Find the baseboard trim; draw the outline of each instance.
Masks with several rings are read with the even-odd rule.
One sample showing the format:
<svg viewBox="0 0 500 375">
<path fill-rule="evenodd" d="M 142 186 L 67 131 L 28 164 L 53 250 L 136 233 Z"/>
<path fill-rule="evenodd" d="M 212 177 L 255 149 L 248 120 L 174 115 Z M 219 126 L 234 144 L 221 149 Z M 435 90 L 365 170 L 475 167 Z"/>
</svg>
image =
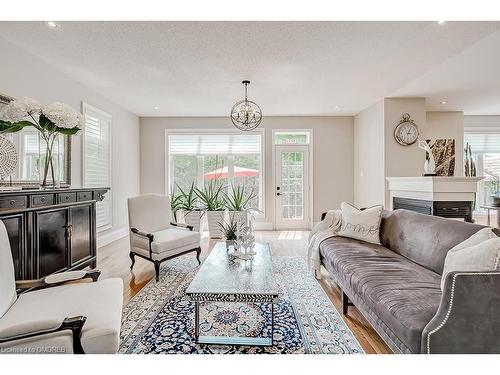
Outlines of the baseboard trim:
<svg viewBox="0 0 500 375">
<path fill-rule="evenodd" d="M 128 236 L 129 232 L 129 228 L 125 227 L 114 230 L 106 231 L 100 234 L 98 232 L 97 241 L 97 246 L 98 248 L 109 244 L 124 237 Z"/>
<path fill-rule="evenodd" d="M 272 222 L 264 222 L 254 221 L 253 225 L 255 230 L 270 230 L 270 231 L 274 230 L 274 226 Z"/>
</svg>

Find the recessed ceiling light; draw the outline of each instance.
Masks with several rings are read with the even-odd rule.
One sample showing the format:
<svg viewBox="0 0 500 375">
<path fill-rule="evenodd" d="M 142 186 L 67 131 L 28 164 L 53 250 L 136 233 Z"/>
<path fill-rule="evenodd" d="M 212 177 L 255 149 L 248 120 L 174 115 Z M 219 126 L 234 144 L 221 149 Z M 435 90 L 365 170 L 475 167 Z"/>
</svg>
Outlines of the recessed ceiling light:
<svg viewBox="0 0 500 375">
<path fill-rule="evenodd" d="M 154 106 L 154 110 L 158 110 L 160 108 L 158 106 Z"/>
<path fill-rule="evenodd" d="M 53 21 L 49 21 L 45 23 L 47 24 L 47 26 L 54 29 L 58 27 L 58 25 Z"/>
<path fill-rule="evenodd" d="M 443 101 L 440 102 L 440 104 L 445 105 L 449 102 L 443 100 Z"/>
<path fill-rule="evenodd" d="M 335 109 L 339 109 L 341 107 L 339 105 L 335 105 Z"/>
<path fill-rule="evenodd" d="M 442 20 L 436 22 L 439 24 L 443 24 L 447 22 L 443 20 Z"/>
</svg>

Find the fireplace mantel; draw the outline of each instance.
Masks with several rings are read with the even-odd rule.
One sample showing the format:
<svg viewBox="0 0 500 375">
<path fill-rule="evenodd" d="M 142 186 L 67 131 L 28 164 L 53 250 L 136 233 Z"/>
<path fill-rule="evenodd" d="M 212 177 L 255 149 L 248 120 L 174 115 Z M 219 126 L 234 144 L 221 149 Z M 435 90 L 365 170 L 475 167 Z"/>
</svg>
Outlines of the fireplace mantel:
<svg viewBox="0 0 500 375">
<path fill-rule="evenodd" d="M 393 197 L 427 200 L 432 201 L 473 201 L 477 188 L 477 183 L 485 177 L 447 177 L 435 176 L 433 177 L 387 177 L 388 185 L 388 189 L 390 193 L 390 200 L 392 205 Z"/>
<path fill-rule="evenodd" d="M 428 177 L 387 177 L 387 187 L 390 193 L 389 208 L 392 209 L 404 208 L 423 213 L 434 215 L 447 217 L 464 218 L 468 221 L 472 220 L 472 209 L 477 189 L 478 182 L 485 177 L 452 177 L 430 176 Z"/>
</svg>

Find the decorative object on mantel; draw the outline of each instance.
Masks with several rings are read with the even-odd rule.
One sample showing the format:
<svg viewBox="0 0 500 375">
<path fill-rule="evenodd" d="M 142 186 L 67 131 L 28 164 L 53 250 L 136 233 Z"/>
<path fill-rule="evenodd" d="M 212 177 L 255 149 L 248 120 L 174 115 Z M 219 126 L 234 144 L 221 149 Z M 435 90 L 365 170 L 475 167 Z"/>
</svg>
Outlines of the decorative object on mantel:
<svg viewBox="0 0 500 375">
<path fill-rule="evenodd" d="M 468 177 L 473 177 L 477 175 L 477 172 L 475 162 L 473 158 L 472 153 L 471 147 L 469 143 L 466 143 L 464 150 L 465 159 L 464 164 L 464 175 Z"/>
<path fill-rule="evenodd" d="M 13 100 L 0 110 L 0 132 L 9 133 L 14 133 L 19 131 L 28 126 L 31 126 L 38 130 L 45 144 L 45 156 L 43 174 L 42 187 L 48 187 L 47 178 L 50 170 L 52 181 L 51 185 L 56 185 L 55 175 L 52 158 L 52 153 L 55 141 L 59 134 L 70 136 L 77 134 L 83 121 L 82 115 L 77 112 L 67 105 L 63 103 L 56 102 L 42 107 L 40 103 L 30 97 L 17 100 Z"/>
<path fill-rule="evenodd" d="M 430 147 L 435 161 L 435 172 L 437 176 L 454 176 L 455 166 L 455 139 L 437 139 L 433 142 L 430 140 L 426 140 Z"/>
<path fill-rule="evenodd" d="M 410 117 L 409 113 L 403 113 L 402 118 L 397 125 L 394 131 L 394 138 L 400 145 L 404 146 L 408 146 L 414 144 L 418 139 L 419 135 L 419 131 L 417 126 L 414 122 Z"/>
<path fill-rule="evenodd" d="M 0 135 L 0 179 L 2 180 L 7 177 L 11 176 L 17 165 L 18 159 L 17 151 L 16 151 L 15 146 L 11 141 L 4 137 Z M 0 190 L 17 190 L 17 187 L 7 186 L 0 186 Z"/>
<path fill-rule="evenodd" d="M 423 176 L 436 176 L 435 168 L 436 168 L 434 157 L 432 151 L 432 150 L 427 142 L 419 139 L 418 142 L 418 147 L 426 151 L 426 159 L 424 163 L 424 172 Z"/>
<path fill-rule="evenodd" d="M 248 100 L 247 93 L 247 88 L 250 83 L 247 79 L 241 82 L 245 88 L 245 98 L 234 105 L 231 110 L 231 120 L 235 127 L 243 131 L 247 131 L 252 130 L 258 127 L 262 120 L 262 112 L 259 106 L 255 102 Z"/>
</svg>

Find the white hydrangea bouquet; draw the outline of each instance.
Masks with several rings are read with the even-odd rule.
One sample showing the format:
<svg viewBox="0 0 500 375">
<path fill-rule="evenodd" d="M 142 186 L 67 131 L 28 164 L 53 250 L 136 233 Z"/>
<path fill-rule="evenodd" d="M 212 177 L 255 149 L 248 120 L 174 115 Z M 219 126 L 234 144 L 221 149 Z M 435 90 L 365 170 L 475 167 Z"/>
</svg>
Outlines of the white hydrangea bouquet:
<svg viewBox="0 0 500 375">
<path fill-rule="evenodd" d="M 47 178 L 50 169 L 52 180 L 52 184 L 55 184 L 55 177 L 52 159 L 52 153 L 54 142 L 57 138 L 59 134 L 70 136 L 76 135 L 80 131 L 83 120 L 82 115 L 74 110 L 66 104 L 57 102 L 44 106 L 34 99 L 28 98 L 14 100 L 0 110 L 0 133 L 12 133 L 17 132 L 28 126 L 32 126 L 39 131 L 43 140 L 46 144 L 46 156 L 44 162 L 43 177 L 42 186 L 47 186 Z"/>
</svg>

